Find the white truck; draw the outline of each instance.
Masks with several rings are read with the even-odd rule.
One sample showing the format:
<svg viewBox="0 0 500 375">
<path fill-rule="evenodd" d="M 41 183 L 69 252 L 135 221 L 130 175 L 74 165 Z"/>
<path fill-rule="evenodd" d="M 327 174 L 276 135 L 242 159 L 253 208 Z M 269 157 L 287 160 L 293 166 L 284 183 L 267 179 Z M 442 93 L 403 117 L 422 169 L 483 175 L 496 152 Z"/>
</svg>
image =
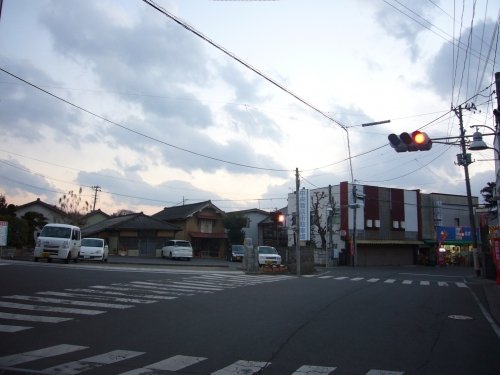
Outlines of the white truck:
<svg viewBox="0 0 500 375">
<path fill-rule="evenodd" d="M 78 260 L 81 247 L 81 232 L 79 227 L 66 224 L 51 223 L 44 226 L 37 239 L 34 252 L 34 261 L 36 262 L 40 259 L 45 259 L 49 262 L 53 259 L 59 259 L 63 260 L 67 263 L 72 260 L 76 263 Z"/>
</svg>

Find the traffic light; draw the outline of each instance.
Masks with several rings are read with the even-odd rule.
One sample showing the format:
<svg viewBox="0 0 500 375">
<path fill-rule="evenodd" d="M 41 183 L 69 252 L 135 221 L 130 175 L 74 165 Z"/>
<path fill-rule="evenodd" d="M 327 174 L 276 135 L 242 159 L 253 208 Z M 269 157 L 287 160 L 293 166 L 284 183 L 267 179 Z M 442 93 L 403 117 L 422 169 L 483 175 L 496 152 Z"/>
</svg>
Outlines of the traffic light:
<svg viewBox="0 0 500 375">
<path fill-rule="evenodd" d="M 395 134 L 389 134 L 388 139 L 390 144 L 397 152 L 401 152 L 426 151 L 432 149 L 432 141 L 425 132 L 415 131 L 410 134 L 406 132 L 401 133 L 399 136 Z"/>
<path fill-rule="evenodd" d="M 273 221 L 278 225 L 283 225 L 285 220 L 285 216 L 282 212 L 278 211 L 275 211 L 273 214 Z"/>
</svg>

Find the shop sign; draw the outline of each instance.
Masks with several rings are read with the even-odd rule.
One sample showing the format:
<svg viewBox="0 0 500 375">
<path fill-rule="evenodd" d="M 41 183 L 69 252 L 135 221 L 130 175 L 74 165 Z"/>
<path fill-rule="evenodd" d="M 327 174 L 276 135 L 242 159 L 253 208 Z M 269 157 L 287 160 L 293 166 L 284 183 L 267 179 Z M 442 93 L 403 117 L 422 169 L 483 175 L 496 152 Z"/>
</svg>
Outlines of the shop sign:
<svg viewBox="0 0 500 375">
<path fill-rule="evenodd" d="M 491 248 L 491 252 L 495 266 L 496 270 L 496 284 L 500 286 L 500 229 L 496 228 L 495 230 L 491 231 L 490 232 Z"/>
<path fill-rule="evenodd" d="M 467 227 L 459 226 L 457 227 L 437 226 L 436 231 L 436 239 L 438 243 L 446 243 L 446 241 L 450 241 L 468 243 L 472 242 L 471 233 L 471 228 Z"/>
<path fill-rule="evenodd" d="M 8 223 L 7 221 L 0 221 L 0 246 L 6 246 L 7 244 Z"/>
</svg>

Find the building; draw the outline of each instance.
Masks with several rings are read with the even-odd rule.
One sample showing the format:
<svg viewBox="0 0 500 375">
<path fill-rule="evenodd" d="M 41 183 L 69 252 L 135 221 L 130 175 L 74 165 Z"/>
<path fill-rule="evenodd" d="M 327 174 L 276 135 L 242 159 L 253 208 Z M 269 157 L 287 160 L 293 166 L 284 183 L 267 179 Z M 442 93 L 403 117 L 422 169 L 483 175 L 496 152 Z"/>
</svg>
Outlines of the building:
<svg viewBox="0 0 500 375">
<path fill-rule="evenodd" d="M 249 210 L 232 211 L 231 214 L 237 214 L 242 216 L 246 218 L 246 225 L 242 229 L 245 233 L 245 238 L 251 238 L 253 246 L 263 245 L 263 233 L 262 228 L 260 224 L 270 216 L 269 212 L 258 209 L 247 209 Z"/>
<path fill-rule="evenodd" d="M 471 246 L 470 237 L 470 227 L 467 212 L 466 197 L 441 194 L 423 194 L 418 190 L 409 190 L 357 184 L 343 182 L 338 185 L 310 190 L 308 196 L 309 225 L 310 243 L 322 257 L 315 256 L 316 263 L 328 263 L 328 258 L 341 265 L 375 266 L 380 265 L 412 265 L 421 262 L 432 264 L 437 261 L 437 255 L 442 245 L 459 246 L 464 257 L 469 258 Z M 292 227 L 296 227 L 296 203 L 295 192 L 288 196 L 288 210 L 292 219 Z M 443 230 L 450 234 L 446 244 L 438 240 L 438 236 Z M 290 229 L 288 246 L 294 246 L 296 234 Z M 459 240 L 451 238 L 451 231 L 462 234 Z M 299 225 L 302 231 L 305 220 L 301 218 Z M 472 199 L 477 206 L 477 196 Z M 449 248 L 453 252 L 459 249 Z"/>
<path fill-rule="evenodd" d="M 68 223 L 68 218 L 65 212 L 53 205 L 48 204 L 40 200 L 38 197 L 35 201 L 20 205 L 16 207 L 16 217 L 21 218 L 28 212 L 33 212 L 38 213 L 42 215 L 46 218 L 48 223 Z"/>
<path fill-rule="evenodd" d="M 205 201 L 203 202 L 171 207 L 167 207 L 152 216 L 154 218 L 178 226 L 181 230 L 176 234 L 176 239 L 183 239 L 191 242 L 195 257 L 213 257 L 224 258 L 227 250 L 227 236 L 223 222 L 225 213 L 214 205 L 211 201 Z"/>
<path fill-rule="evenodd" d="M 95 224 L 82 228 L 82 237 L 97 237 L 105 239 L 108 244 L 110 253 L 123 255 L 136 256 L 160 256 L 160 251 L 167 240 L 176 238 L 176 233 L 182 230 L 178 226 L 153 218 L 142 213 L 131 214 L 113 217 L 99 222 Z"/>
</svg>

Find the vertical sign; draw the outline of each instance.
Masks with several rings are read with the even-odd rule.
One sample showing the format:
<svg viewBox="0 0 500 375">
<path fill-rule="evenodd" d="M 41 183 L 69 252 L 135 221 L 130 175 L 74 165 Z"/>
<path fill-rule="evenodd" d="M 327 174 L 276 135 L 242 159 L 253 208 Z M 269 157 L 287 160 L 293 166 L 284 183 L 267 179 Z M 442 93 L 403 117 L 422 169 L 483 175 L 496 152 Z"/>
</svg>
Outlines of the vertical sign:
<svg viewBox="0 0 500 375">
<path fill-rule="evenodd" d="M 300 241 L 310 241 L 310 205 L 309 190 L 305 189 L 301 189 L 299 192 L 299 215 L 300 237 Z"/>
<path fill-rule="evenodd" d="M 7 240 L 8 226 L 8 222 L 6 221 L 0 221 L 0 246 L 7 246 Z"/>
</svg>

